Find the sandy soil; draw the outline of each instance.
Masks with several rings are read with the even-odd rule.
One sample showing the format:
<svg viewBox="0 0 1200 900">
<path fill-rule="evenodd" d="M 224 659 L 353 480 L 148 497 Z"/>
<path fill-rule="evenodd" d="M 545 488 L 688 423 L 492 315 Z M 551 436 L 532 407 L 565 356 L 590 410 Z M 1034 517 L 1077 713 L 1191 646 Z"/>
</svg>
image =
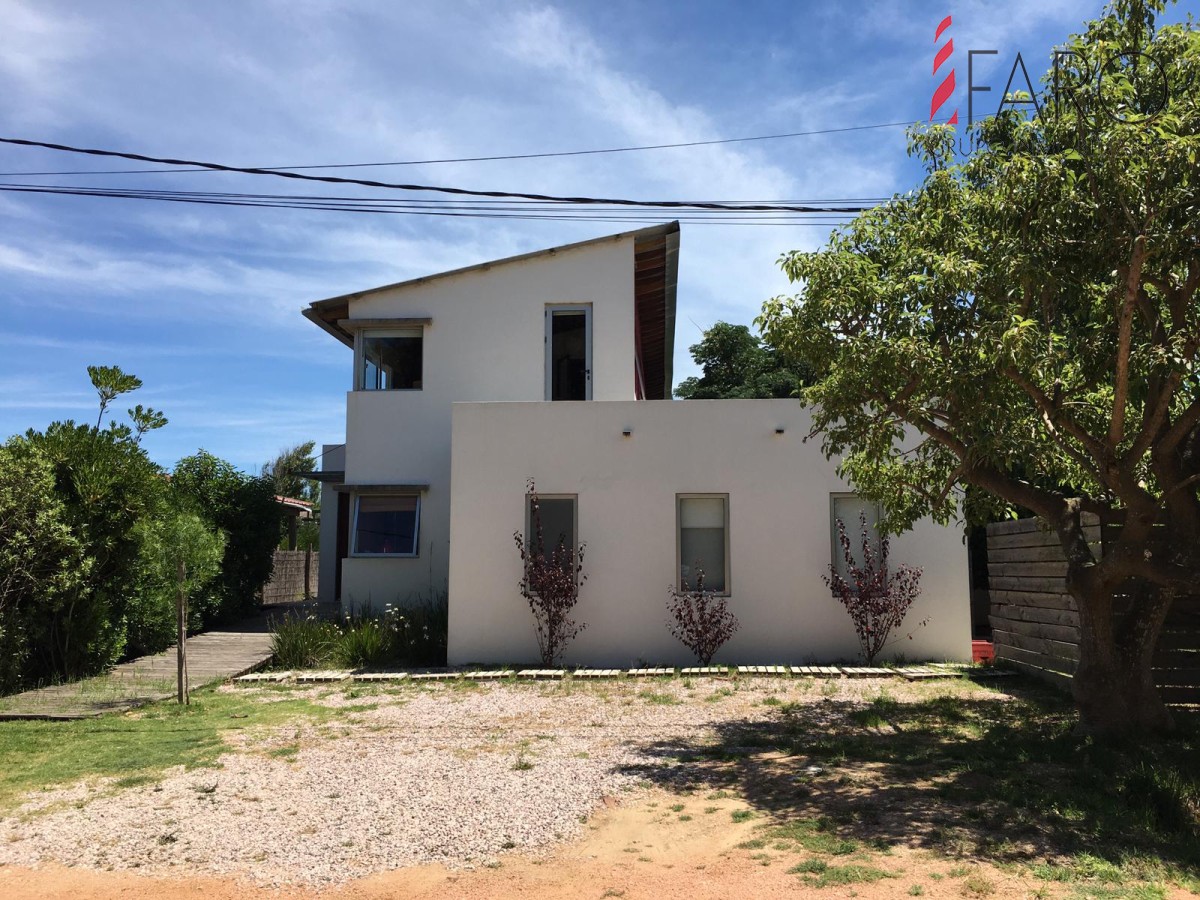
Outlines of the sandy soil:
<svg viewBox="0 0 1200 900">
<path fill-rule="evenodd" d="M 284 897 L 311 900 L 486 900 L 494 897 L 521 900 L 602 900 L 617 897 L 632 900 L 729 900 L 733 898 L 860 898 L 864 900 L 890 900 L 908 897 L 916 884 L 927 898 L 1029 898 L 1086 897 L 1059 886 L 1021 878 L 990 865 L 947 860 L 922 851 L 902 849 L 857 860 L 891 871 L 895 876 L 880 882 L 823 888 L 809 886 L 787 871 L 793 861 L 787 854 L 770 853 L 768 863 L 735 846 L 753 834 L 753 823 L 730 828 L 729 811 L 744 805 L 737 801 L 687 800 L 688 807 L 719 805 L 721 812 L 684 822 L 664 816 L 664 807 L 680 798 L 656 791 L 633 806 L 607 808 L 594 817 L 586 836 L 544 858 L 530 859 L 518 853 L 504 855 L 495 866 L 464 870 L 435 865 L 410 867 L 333 887 L 254 887 L 241 880 L 200 877 L 154 878 L 126 872 L 99 872 L 89 869 L 0 867 L 0 895 L 7 900 L 36 900 L 60 897 L 84 900 L 274 900 Z M 985 878 L 994 892 L 984 896 L 970 891 L 967 878 Z M 1169 900 L 1195 897 L 1179 889 L 1167 893 Z"/>
</svg>

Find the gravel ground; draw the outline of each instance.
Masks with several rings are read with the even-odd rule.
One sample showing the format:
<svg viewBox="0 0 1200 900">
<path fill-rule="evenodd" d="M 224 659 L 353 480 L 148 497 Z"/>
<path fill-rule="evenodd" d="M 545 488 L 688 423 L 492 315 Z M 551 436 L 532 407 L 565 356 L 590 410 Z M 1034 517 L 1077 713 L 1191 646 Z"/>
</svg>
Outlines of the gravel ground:
<svg viewBox="0 0 1200 900">
<path fill-rule="evenodd" d="M 328 705 L 378 703 L 377 708 L 348 710 L 327 726 L 288 727 L 230 750 L 213 769 L 167 771 L 158 783 L 114 792 L 109 784 L 91 784 L 42 793 L 0 824 L 0 863 L 33 866 L 48 862 L 103 869 L 135 869 L 148 874 L 211 874 L 243 877 L 265 884 L 330 884 L 409 865 L 434 862 L 463 867 L 495 865 L 498 854 L 515 849 L 537 854 L 580 834 L 588 815 L 611 798 L 639 790 L 639 766 L 673 764 L 663 758 L 662 746 L 713 738 L 712 727 L 725 720 L 768 718 L 774 709 L 760 702 L 768 695 L 818 701 L 819 689 L 802 690 L 800 681 L 744 680 L 726 696 L 726 682 L 698 679 L 689 688 L 685 681 L 583 685 L 487 684 L 474 691 L 445 685 L 405 686 L 354 698 L 328 687 L 292 690 Z M 876 695 L 883 683 L 864 680 L 840 682 L 839 699 Z M 264 753 L 299 741 L 300 751 L 287 759 Z M 256 688 L 226 688 L 270 700 L 280 693 Z M 888 681 L 887 691 L 898 698 L 911 687 Z"/>
</svg>

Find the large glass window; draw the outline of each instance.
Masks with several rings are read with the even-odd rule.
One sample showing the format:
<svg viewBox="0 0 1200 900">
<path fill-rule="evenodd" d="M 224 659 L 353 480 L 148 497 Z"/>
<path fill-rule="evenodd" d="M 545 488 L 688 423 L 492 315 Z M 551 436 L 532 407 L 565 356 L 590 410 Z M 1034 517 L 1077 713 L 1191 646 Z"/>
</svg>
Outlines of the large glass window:
<svg viewBox="0 0 1200 900">
<path fill-rule="evenodd" d="M 418 495 L 358 496 L 355 511 L 353 553 L 359 555 L 417 556 L 418 547 L 419 516 L 420 499 Z"/>
<path fill-rule="evenodd" d="M 722 593 L 729 593 L 728 495 L 687 495 L 678 497 L 678 535 L 680 587 L 696 588 L 699 572 L 704 571 L 704 589 Z"/>
<path fill-rule="evenodd" d="M 837 525 L 839 521 L 843 524 L 850 546 L 850 551 L 855 565 L 861 568 L 864 562 L 863 545 L 863 517 L 865 516 L 868 544 L 879 559 L 880 539 L 878 524 L 881 518 L 881 508 L 877 503 L 866 500 L 853 493 L 831 493 L 830 505 L 831 561 L 838 574 L 847 579 L 849 575 L 845 553 L 841 545 Z"/>
<path fill-rule="evenodd" d="M 421 329 L 392 330 L 385 333 L 364 332 L 360 338 L 360 370 L 359 389 L 364 390 L 422 390 L 423 350 L 423 335 Z"/>
</svg>

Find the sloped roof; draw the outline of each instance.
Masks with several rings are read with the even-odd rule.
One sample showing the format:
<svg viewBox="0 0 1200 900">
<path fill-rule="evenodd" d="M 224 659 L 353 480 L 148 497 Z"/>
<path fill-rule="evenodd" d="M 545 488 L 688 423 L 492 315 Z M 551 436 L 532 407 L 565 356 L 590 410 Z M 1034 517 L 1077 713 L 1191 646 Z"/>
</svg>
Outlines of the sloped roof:
<svg viewBox="0 0 1200 900">
<path fill-rule="evenodd" d="M 353 333 L 339 323 L 350 318 L 349 307 L 351 301 L 379 292 L 423 284 L 442 279 L 631 237 L 635 243 L 635 300 L 639 331 L 639 356 L 641 360 L 646 397 L 669 399 L 672 384 L 674 335 L 678 262 L 679 222 L 673 222 L 567 244 L 341 295 L 313 302 L 301 313 L 347 346 L 353 346 Z"/>
</svg>

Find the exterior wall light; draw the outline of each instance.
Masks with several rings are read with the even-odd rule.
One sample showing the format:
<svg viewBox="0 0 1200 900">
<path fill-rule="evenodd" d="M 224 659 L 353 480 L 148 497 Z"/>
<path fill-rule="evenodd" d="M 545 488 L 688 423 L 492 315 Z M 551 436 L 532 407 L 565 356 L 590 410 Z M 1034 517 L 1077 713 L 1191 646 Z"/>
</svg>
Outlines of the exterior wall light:
<svg viewBox="0 0 1200 900">
<path fill-rule="evenodd" d="M 785 433 L 785 428 L 781 426 L 775 428 L 775 435 L 781 435 Z"/>
<path fill-rule="evenodd" d="M 623 437 L 627 438 L 631 436 L 632 432 L 632 428 L 626 428 L 622 431 Z"/>
</svg>

